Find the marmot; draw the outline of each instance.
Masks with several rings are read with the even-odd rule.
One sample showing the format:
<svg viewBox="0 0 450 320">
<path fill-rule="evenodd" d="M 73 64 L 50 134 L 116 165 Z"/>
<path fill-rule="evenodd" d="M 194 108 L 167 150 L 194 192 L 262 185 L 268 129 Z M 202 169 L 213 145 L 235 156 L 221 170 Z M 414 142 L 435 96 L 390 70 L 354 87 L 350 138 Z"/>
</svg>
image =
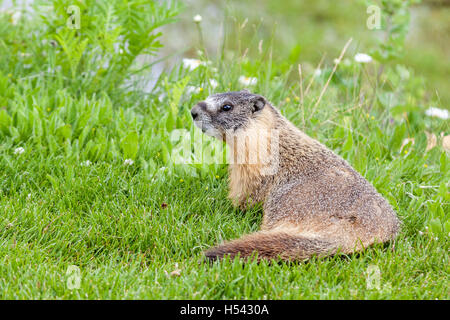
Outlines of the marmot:
<svg viewBox="0 0 450 320">
<path fill-rule="evenodd" d="M 258 259 L 306 260 L 313 256 L 326 256 L 342 253 L 346 254 L 358 251 L 375 243 L 381 243 L 394 239 L 399 232 L 400 222 L 392 208 L 370 183 L 357 172 L 343 159 L 316 140 L 310 137 L 297 128 L 261 95 L 243 91 L 221 93 L 212 95 L 192 108 L 191 112 L 195 125 L 208 134 L 224 140 L 238 156 L 244 154 L 246 159 L 257 151 L 258 140 L 265 140 L 267 146 L 276 140 L 275 150 L 266 155 L 268 162 L 277 162 L 275 170 L 267 170 L 268 163 L 233 162 L 229 164 L 229 196 L 235 204 L 244 208 L 250 203 L 262 203 L 264 213 L 261 231 L 224 243 L 205 252 L 206 257 L 212 261 L 228 255 L 232 258 L 238 255 L 242 258 L 250 258 L 256 251 Z M 247 135 L 245 143 L 236 144 L 234 139 Z M 273 130 L 278 135 L 267 134 Z"/>
</svg>

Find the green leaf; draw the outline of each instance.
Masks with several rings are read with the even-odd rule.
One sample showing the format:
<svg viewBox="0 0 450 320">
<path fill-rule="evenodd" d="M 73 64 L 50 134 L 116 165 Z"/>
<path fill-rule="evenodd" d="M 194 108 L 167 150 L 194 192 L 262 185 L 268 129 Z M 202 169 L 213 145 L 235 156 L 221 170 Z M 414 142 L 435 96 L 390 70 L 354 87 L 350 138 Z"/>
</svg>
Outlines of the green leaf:
<svg viewBox="0 0 450 320">
<path fill-rule="evenodd" d="M 126 137 L 121 140 L 120 144 L 123 154 L 126 159 L 135 159 L 136 155 L 138 151 L 139 144 L 138 135 L 136 132 L 129 133 Z"/>
<path fill-rule="evenodd" d="M 71 138 L 72 132 L 72 128 L 70 124 L 65 124 L 67 125 L 60 126 L 56 131 L 56 135 L 64 140 L 69 139 Z"/>
<path fill-rule="evenodd" d="M 361 142 L 357 147 L 354 163 L 355 169 L 359 172 L 363 174 L 366 172 L 367 168 L 367 155 L 366 148 L 363 143 L 362 145 Z"/>
<path fill-rule="evenodd" d="M 444 229 L 446 234 L 450 233 L 450 220 L 447 220 L 444 224 Z"/>
<path fill-rule="evenodd" d="M 447 163 L 448 159 L 446 153 L 447 152 L 442 152 L 440 158 L 440 172 L 444 175 L 448 174 L 447 173 Z"/>
<path fill-rule="evenodd" d="M 344 144 L 342 148 L 342 151 L 350 151 L 352 149 L 353 145 L 353 139 L 352 135 L 351 130 L 348 130 L 346 142 Z"/>
<path fill-rule="evenodd" d="M 406 131 L 406 127 L 405 124 L 401 124 L 395 128 L 394 133 L 389 143 L 389 146 L 390 150 L 397 150 L 400 146 L 404 137 Z"/>
<path fill-rule="evenodd" d="M 11 119 L 7 113 L 6 110 L 2 109 L 1 111 L 0 109 L 0 130 L 5 134 L 7 134 L 9 130 L 8 127 L 9 127 L 11 123 Z"/>
<path fill-rule="evenodd" d="M 442 231 L 442 225 L 439 219 L 435 218 L 433 219 L 431 219 L 428 225 L 429 225 L 431 231 L 435 234 L 440 234 Z"/>
</svg>

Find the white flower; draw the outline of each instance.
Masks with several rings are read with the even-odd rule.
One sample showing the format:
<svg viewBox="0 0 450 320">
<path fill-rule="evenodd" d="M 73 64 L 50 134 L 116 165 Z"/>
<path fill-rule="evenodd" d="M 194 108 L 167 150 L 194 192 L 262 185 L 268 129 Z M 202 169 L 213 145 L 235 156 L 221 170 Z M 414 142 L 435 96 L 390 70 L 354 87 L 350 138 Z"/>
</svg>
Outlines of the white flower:
<svg viewBox="0 0 450 320">
<path fill-rule="evenodd" d="M 183 66 L 183 67 L 188 69 L 191 71 L 195 69 L 201 65 L 205 65 L 204 64 L 201 60 L 195 59 L 191 59 L 185 58 L 182 60 Z"/>
<path fill-rule="evenodd" d="M 83 162 L 82 161 L 81 166 L 86 166 L 86 167 L 91 165 L 91 162 L 88 160 L 87 160 Z"/>
<path fill-rule="evenodd" d="M 315 77 L 319 77 L 322 73 L 322 70 L 320 69 L 315 69 L 314 74 Z"/>
<path fill-rule="evenodd" d="M 241 85 L 248 86 L 252 86 L 257 84 L 258 79 L 254 77 L 239 76 L 239 82 Z"/>
<path fill-rule="evenodd" d="M 25 152 L 23 151 L 25 151 L 23 147 L 19 147 L 15 149 L 14 152 L 15 155 L 19 155 L 23 153 Z"/>
<path fill-rule="evenodd" d="M 124 165 L 126 165 L 130 166 L 134 164 L 134 161 L 131 159 L 127 159 L 124 161 Z"/>
<path fill-rule="evenodd" d="M 13 25 L 17 25 L 22 15 L 23 14 L 19 11 L 17 11 L 13 13 L 11 17 L 11 22 Z"/>
<path fill-rule="evenodd" d="M 194 22 L 199 23 L 202 21 L 202 16 L 197 14 L 197 15 L 194 16 L 193 19 Z"/>
<path fill-rule="evenodd" d="M 210 79 L 209 82 L 210 86 L 214 89 L 218 86 L 218 82 L 214 79 Z"/>
<path fill-rule="evenodd" d="M 197 94 L 201 91 L 200 87 L 191 86 L 187 86 L 186 88 L 186 92 L 188 95 L 193 94 Z"/>
<path fill-rule="evenodd" d="M 364 53 L 357 53 L 354 57 L 355 61 L 361 63 L 368 63 L 372 61 L 373 60 L 371 56 Z"/>
<path fill-rule="evenodd" d="M 444 109 L 440 109 L 435 107 L 431 107 L 427 109 L 425 113 L 427 116 L 436 117 L 440 118 L 445 120 L 449 118 L 449 114 L 448 110 Z"/>
</svg>

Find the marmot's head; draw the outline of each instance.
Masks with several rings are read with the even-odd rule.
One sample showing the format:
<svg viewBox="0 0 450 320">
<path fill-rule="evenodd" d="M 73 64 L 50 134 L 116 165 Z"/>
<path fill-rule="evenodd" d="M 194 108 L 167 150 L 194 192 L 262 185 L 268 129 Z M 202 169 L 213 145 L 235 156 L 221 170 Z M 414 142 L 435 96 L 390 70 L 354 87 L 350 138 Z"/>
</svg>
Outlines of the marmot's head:
<svg viewBox="0 0 450 320">
<path fill-rule="evenodd" d="M 210 96 L 204 101 L 202 101 L 192 108 L 191 113 L 195 125 L 208 135 L 214 136 L 220 139 L 228 132 L 232 132 L 244 127 L 253 119 L 258 116 L 259 112 L 264 108 L 267 103 L 266 99 L 259 95 L 253 94 L 247 90 L 230 92 L 215 94 Z"/>
</svg>

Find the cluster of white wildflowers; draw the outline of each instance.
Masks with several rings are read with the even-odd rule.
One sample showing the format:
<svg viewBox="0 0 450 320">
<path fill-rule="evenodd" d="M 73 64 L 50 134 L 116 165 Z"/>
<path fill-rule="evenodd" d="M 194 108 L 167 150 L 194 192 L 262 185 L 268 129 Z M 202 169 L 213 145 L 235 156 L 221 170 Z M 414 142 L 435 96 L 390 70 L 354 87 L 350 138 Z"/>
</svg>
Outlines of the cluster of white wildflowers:
<svg viewBox="0 0 450 320">
<path fill-rule="evenodd" d="M 186 86 L 186 93 L 189 95 L 194 94 L 198 94 L 203 91 L 203 88 L 201 87 L 193 86 L 189 85 L 191 86 Z M 218 84 L 217 80 L 213 79 L 210 79 L 209 82 L 209 86 L 213 89 L 217 88 L 219 84 Z"/>
<path fill-rule="evenodd" d="M 369 55 L 364 53 L 358 53 L 354 56 L 354 60 L 359 63 L 368 63 L 372 62 L 373 58 Z"/>
<path fill-rule="evenodd" d="M 86 161 L 81 162 L 81 166 L 83 166 L 87 167 L 91 165 L 92 164 L 90 160 L 86 160 Z"/>
<path fill-rule="evenodd" d="M 356 53 L 354 57 L 354 61 L 361 64 L 369 63 L 373 61 L 373 59 L 370 55 L 363 53 Z M 351 62 L 349 59 L 345 59 L 341 60 L 337 58 L 336 58 L 332 61 L 335 65 L 339 64 L 343 64 L 347 66 L 351 64 Z M 316 77 L 320 77 L 321 76 L 323 72 L 320 68 L 316 68 L 314 71 L 313 75 Z"/>
<path fill-rule="evenodd" d="M 201 87 L 191 86 L 187 86 L 186 89 L 186 93 L 189 95 L 193 94 L 197 94 L 201 92 L 202 90 L 202 88 Z"/>
<path fill-rule="evenodd" d="M 425 112 L 426 115 L 431 117 L 435 117 L 446 120 L 449 118 L 449 111 L 445 109 L 435 108 L 437 107 L 429 107 Z"/>
<path fill-rule="evenodd" d="M 210 78 L 209 83 L 212 89 L 213 87 L 213 89 L 217 88 L 218 84 L 218 83 L 215 79 L 211 79 Z"/>
<path fill-rule="evenodd" d="M 198 59 L 184 58 L 182 60 L 182 64 L 184 68 L 190 70 L 188 71 L 192 71 L 196 69 L 201 66 L 211 65 L 213 63 L 210 61 L 205 62 Z M 187 94 L 197 94 L 203 91 L 203 87 L 191 86 L 187 86 L 186 89 Z M 213 89 L 217 88 L 218 84 L 217 80 L 213 79 L 209 79 L 209 86 Z M 202 20 L 202 16 L 198 14 L 193 17 L 193 21 L 196 23 L 200 23 Z M 216 68 L 212 68 L 213 73 L 214 72 L 218 72 Z"/>
<path fill-rule="evenodd" d="M 134 163 L 135 162 L 131 159 L 127 159 L 124 161 L 124 165 L 129 166 L 133 165 Z"/>
<path fill-rule="evenodd" d="M 202 21 L 202 16 L 197 14 L 197 15 L 194 16 L 193 19 L 194 22 L 199 23 Z"/>
<path fill-rule="evenodd" d="M 25 152 L 23 151 L 25 151 L 23 147 L 19 147 L 15 149 L 14 152 L 15 155 L 19 155 L 23 153 Z"/>
<path fill-rule="evenodd" d="M 240 84 L 244 86 L 253 86 L 257 84 L 258 80 L 258 79 L 254 77 L 240 76 L 238 81 L 239 81 Z"/>
<path fill-rule="evenodd" d="M 183 67 L 190 70 L 191 71 L 195 70 L 197 68 L 202 65 L 206 65 L 206 63 L 198 59 L 195 59 L 185 58 L 182 60 L 183 66 Z"/>
</svg>

